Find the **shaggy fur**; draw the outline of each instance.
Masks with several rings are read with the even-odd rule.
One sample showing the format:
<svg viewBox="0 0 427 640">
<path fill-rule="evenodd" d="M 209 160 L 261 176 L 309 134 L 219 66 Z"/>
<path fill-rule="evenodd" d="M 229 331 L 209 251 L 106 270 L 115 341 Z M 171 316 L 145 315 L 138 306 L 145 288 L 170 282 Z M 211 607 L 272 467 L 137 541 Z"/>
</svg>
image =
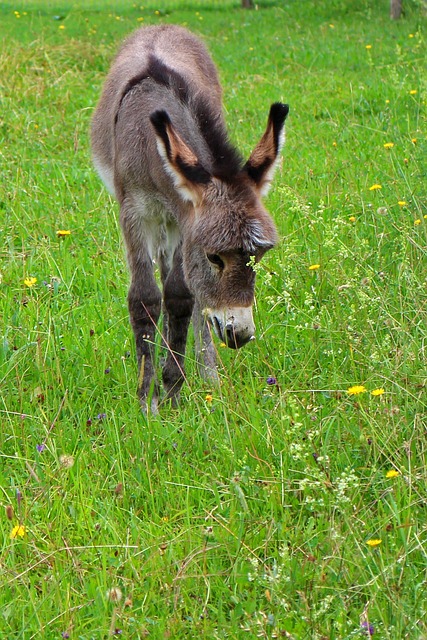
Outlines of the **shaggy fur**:
<svg viewBox="0 0 427 640">
<path fill-rule="evenodd" d="M 283 141 L 284 122 L 288 113 L 288 106 L 276 102 L 271 108 L 265 133 L 245 164 L 229 140 L 222 112 L 222 93 L 215 67 L 202 42 L 183 28 L 168 25 L 138 29 L 123 45 L 113 63 L 92 122 L 92 146 L 94 163 L 106 185 L 119 201 L 121 225 L 126 245 L 131 279 L 128 301 L 131 324 L 134 332 L 140 372 L 138 390 L 141 406 L 146 407 L 150 395 L 155 409 L 159 391 L 155 376 L 153 345 L 162 307 L 164 314 L 162 334 L 167 355 L 163 369 L 163 381 L 168 396 L 176 403 L 184 377 L 184 356 L 188 327 L 193 313 L 197 355 L 203 375 L 216 378 L 215 353 L 206 318 L 229 348 L 238 348 L 253 338 L 255 331 L 251 309 L 254 296 L 255 274 L 249 263 L 252 255 L 257 260 L 278 241 L 274 224 L 259 198 L 268 190 Z M 158 289 L 153 270 L 153 260 L 159 263 L 164 295 Z"/>
</svg>

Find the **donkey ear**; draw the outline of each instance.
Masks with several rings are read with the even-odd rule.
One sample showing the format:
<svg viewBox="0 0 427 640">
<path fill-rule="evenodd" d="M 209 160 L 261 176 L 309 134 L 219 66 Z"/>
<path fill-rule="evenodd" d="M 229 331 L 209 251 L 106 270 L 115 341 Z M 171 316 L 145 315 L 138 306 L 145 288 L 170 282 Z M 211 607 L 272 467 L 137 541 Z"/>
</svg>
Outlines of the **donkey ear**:
<svg viewBox="0 0 427 640">
<path fill-rule="evenodd" d="M 271 106 L 266 130 L 260 141 L 253 151 L 249 159 L 245 165 L 244 169 L 255 184 L 262 196 L 267 193 L 273 178 L 274 172 L 278 157 L 284 141 L 284 123 L 289 111 L 289 105 L 280 103 L 275 103 Z"/>
<path fill-rule="evenodd" d="M 150 120 L 155 130 L 157 141 L 157 147 L 164 164 L 166 170 L 172 178 L 177 189 L 184 200 L 191 201 L 195 205 L 199 202 L 205 185 L 209 182 L 211 178 L 210 174 L 206 171 L 200 163 L 197 156 L 186 144 L 176 131 L 172 124 L 167 112 L 162 110 L 154 112 L 150 116 Z"/>
</svg>

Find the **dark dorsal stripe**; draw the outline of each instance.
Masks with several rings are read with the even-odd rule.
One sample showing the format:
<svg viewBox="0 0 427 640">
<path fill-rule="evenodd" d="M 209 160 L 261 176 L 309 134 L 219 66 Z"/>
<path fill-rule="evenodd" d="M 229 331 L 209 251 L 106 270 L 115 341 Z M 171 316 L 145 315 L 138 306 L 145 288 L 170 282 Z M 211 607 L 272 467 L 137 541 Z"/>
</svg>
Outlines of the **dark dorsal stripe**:
<svg viewBox="0 0 427 640">
<path fill-rule="evenodd" d="M 145 80 L 151 79 L 159 84 L 168 88 L 172 91 L 182 104 L 188 108 L 193 116 L 210 152 L 212 164 L 212 172 L 214 176 L 227 182 L 232 181 L 241 170 L 243 163 L 239 153 L 229 141 L 224 122 L 220 115 L 214 112 L 206 99 L 195 93 L 182 75 L 166 66 L 161 60 L 151 54 L 147 66 L 142 72 L 131 79 L 123 90 L 116 116 L 116 121 L 124 99 L 129 92 Z M 179 134 L 179 123 L 172 123 L 176 128 Z"/>
</svg>

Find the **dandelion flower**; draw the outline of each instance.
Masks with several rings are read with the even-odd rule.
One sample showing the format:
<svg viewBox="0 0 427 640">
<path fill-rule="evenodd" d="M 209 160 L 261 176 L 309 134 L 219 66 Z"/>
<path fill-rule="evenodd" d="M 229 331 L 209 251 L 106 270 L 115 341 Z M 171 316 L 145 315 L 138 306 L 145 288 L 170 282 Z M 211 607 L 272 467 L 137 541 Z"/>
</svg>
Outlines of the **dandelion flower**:
<svg viewBox="0 0 427 640">
<path fill-rule="evenodd" d="M 421 219 L 417 219 L 414 221 L 414 225 L 417 226 L 421 224 Z"/>
<path fill-rule="evenodd" d="M 385 393 L 385 390 L 382 388 L 378 388 L 371 391 L 371 395 L 375 396 L 379 396 Z"/>
<path fill-rule="evenodd" d="M 355 385 L 347 389 L 348 394 L 351 395 L 357 395 L 362 393 L 366 391 L 366 390 L 365 386 L 361 385 Z"/>
<path fill-rule="evenodd" d="M 60 30 L 64 30 L 65 29 L 65 25 L 60 25 L 59 28 Z"/>
<path fill-rule="evenodd" d="M 36 284 L 37 280 L 37 278 L 33 277 L 28 277 L 24 279 L 24 284 L 28 287 L 30 288 Z"/>
<path fill-rule="evenodd" d="M 351 216 L 347 219 L 351 222 L 355 222 L 356 221 L 356 217 L 355 216 Z"/>
<path fill-rule="evenodd" d="M 317 270 L 319 269 L 321 265 L 319 264 L 313 264 L 309 266 L 308 269 L 312 271 Z"/>
<path fill-rule="evenodd" d="M 411 95 L 415 95 L 417 94 L 417 90 L 410 90 L 409 93 Z"/>
<path fill-rule="evenodd" d="M 113 587 L 106 592 L 106 596 L 109 601 L 116 603 L 120 602 L 122 598 L 122 591 L 117 587 Z"/>
<path fill-rule="evenodd" d="M 390 149 L 394 147 L 394 143 L 392 142 L 388 142 L 384 144 L 384 148 L 386 149 Z"/>
<path fill-rule="evenodd" d="M 414 145 L 415 144 L 417 143 L 417 138 L 412 138 L 411 141 Z"/>
<path fill-rule="evenodd" d="M 368 50 L 372 49 L 372 45 L 369 44 L 364 47 Z"/>
<path fill-rule="evenodd" d="M 390 470 L 386 473 L 386 478 L 388 479 L 392 479 L 398 477 L 400 474 L 400 472 L 394 469 Z"/>
<path fill-rule="evenodd" d="M 62 237 L 67 236 L 71 234 L 71 231 L 69 230 L 57 230 L 57 232 L 56 233 L 58 237 Z"/>
<path fill-rule="evenodd" d="M 366 544 L 372 548 L 376 547 L 380 545 L 382 541 L 381 539 L 369 539 Z"/>
<path fill-rule="evenodd" d="M 403 200 L 399 200 L 401 201 L 398 201 L 398 205 L 401 207 L 403 207 L 407 205 L 407 202 Z"/>
<path fill-rule="evenodd" d="M 74 457 L 70 455 L 66 454 L 62 454 L 59 458 L 59 461 L 62 467 L 66 469 L 70 469 L 74 464 Z"/>
<path fill-rule="evenodd" d="M 10 534 L 10 539 L 15 539 L 18 537 L 24 537 L 25 533 L 26 533 L 25 526 L 23 525 L 16 525 L 12 530 Z"/>
<path fill-rule="evenodd" d="M 205 397 L 205 401 L 208 403 L 212 403 L 213 397 L 211 394 L 207 394 Z"/>
<path fill-rule="evenodd" d="M 369 186 L 369 190 L 372 191 L 378 190 L 382 189 L 382 185 L 378 184 L 373 184 L 370 188 Z"/>
</svg>

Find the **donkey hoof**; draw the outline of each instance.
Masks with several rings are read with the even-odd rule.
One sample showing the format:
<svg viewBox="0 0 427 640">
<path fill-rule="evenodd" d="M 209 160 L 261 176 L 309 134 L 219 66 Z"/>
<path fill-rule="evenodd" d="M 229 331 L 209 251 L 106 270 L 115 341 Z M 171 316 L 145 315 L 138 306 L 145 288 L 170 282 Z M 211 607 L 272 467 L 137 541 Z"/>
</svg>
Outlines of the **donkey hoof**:
<svg viewBox="0 0 427 640">
<path fill-rule="evenodd" d="M 140 398 L 139 401 L 142 413 L 146 416 L 150 415 L 149 414 L 153 415 L 157 415 L 158 413 L 158 399 L 157 397 L 153 397 L 150 402 L 147 398 Z"/>
</svg>

